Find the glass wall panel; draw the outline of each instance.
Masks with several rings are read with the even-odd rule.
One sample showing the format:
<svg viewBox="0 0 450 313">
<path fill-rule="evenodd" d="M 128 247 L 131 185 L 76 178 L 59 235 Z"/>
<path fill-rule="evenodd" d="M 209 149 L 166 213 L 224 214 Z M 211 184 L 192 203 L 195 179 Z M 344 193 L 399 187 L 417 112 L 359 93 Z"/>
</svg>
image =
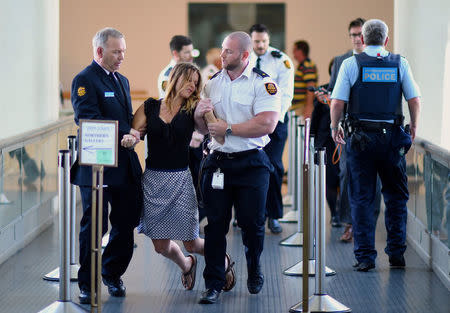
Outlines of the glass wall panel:
<svg viewBox="0 0 450 313">
<path fill-rule="evenodd" d="M 42 149 L 41 153 L 42 157 L 42 163 L 45 175 L 42 176 L 41 187 L 41 203 L 45 202 L 52 198 L 58 191 L 57 189 L 58 187 L 57 177 L 58 173 L 57 170 L 58 166 L 57 145 L 57 132 L 42 140 Z"/>
<path fill-rule="evenodd" d="M 284 51 L 285 49 L 285 4 L 273 4 L 269 3 L 265 4 L 247 3 L 189 3 L 189 35 L 193 41 L 194 47 L 200 51 L 200 55 L 195 61 L 200 67 L 204 67 L 206 63 L 205 57 L 207 50 L 214 47 L 221 48 L 223 39 L 231 32 L 236 31 L 243 31 L 248 32 L 250 27 L 254 24 L 259 23 L 265 24 L 270 29 L 270 36 L 271 46 Z"/>
<path fill-rule="evenodd" d="M 22 191 L 21 170 L 22 148 L 14 148 L 10 150 L 1 150 L 0 171 L 1 171 L 0 182 L 0 195 L 1 199 L 0 204 L 0 227 L 3 227 L 7 225 L 21 214 L 22 204 Z"/>
<path fill-rule="evenodd" d="M 433 235 L 434 235 L 443 241 L 447 242 L 448 236 L 448 223 L 447 221 L 449 217 L 447 213 L 448 209 L 448 202 L 446 201 L 446 197 L 448 194 L 449 171 L 448 167 L 439 162 L 435 160 L 431 160 L 433 169 L 432 176 L 431 214 L 431 228 Z"/>
<path fill-rule="evenodd" d="M 421 151 L 416 149 L 416 173 L 417 177 L 416 186 L 416 190 L 415 188 L 416 193 L 415 197 L 416 199 L 415 206 L 416 204 L 416 209 L 415 213 L 417 218 L 424 224 L 422 225 L 428 225 L 427 220 L 427 213 L 426 207 L 427 209 L 425 198 L 426 189 L 425 182 L 425 164 L 424 155 Z"/>
<path fill-rule="evenodd" d="M 43 167 L 41 157 L 41 151 L 42 147 L 39 140 L 33 143 L 27 144 L 21 149 L 21 160 L 20 165 L 22 168 L 20 180 L 22 184 L 22 214 L 28 210 L 40 204 L 41 182 L 41 177 L 45 174 L 45 170 Z"/>
</svg>

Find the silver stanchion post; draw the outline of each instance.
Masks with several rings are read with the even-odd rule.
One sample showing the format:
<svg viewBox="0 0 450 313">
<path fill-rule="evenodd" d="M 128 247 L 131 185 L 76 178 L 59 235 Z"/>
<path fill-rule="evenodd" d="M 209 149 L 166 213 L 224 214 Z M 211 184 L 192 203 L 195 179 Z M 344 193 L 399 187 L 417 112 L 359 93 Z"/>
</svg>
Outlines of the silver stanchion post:
<svg viewBox="0 0 450 313">
<path fill-rule="evenodd" d="M 302 210 L 302 195 L 301 193 L 303 188 L 302 184 L 301 165 L 301 157 L 303 154 L 303 150 L 304 130 L 305 126 L 302 124 L 298 124 L 296 134 L 297 134 L 295 142 L 294 140 L 294 145 L 296 148 L 296 164 L 294 168 L 296 177 L 295 184 L 294 200 L 297 216 L 297 231 L 293 234 L 284 239 L 280 243 L 280 245 L 285 246 L 302 246 L 303 242 L 302 223 L 301 224 Z"/>
<path fill-rule="evenodd" d="M 77 281 L 78 279 L 77 275 L 78 275 L 79 266 L 76 260 L 75 248 L 76 232 L 76 186 L 71 184 L 70 187 L 71 200 L 70 207 L 70 213 L 69 217 L 70 221 L 70 229 L 69 227 L 70 235 L 70 281 Z M 68 148 L 70 156 L 70 167 L 76 160 L 77 153 L 76 146 L 76 136 L 70 135 L 67 139 Z M 45 275 L 44 275 L 43 279 L 49 281 L 59 281 L 60 274 L 59 272 L 60 268 L 59 267 L 54 270 Z"/>
<path fill-rule="evenodd" d="M 315 247 L 315 209 L 317 205 L 317 201 L 319 194 L 318 178 L 315 179 L 314 170 L 314 136 L 310 134 L 309 143 L 309 158 L 308 156 L 309 164 L 309 186 L 310 186 L 308 194 L 309 214 L 309 244 L 308 276 L 314 276 L 316 272 L 315 271 L 315 264 L 316 262 L 314 245 Z M 293 276 L 302 276 L 304 272 L 303 271 L 303 261 L 300 262 L 292 266 L 286 271 L 286 275 Z M 328 267 L 325 267 L 326 276 L 332 276 L 336 274 L 336 272 Z"/>
<path fill-rule="evenodd" d="M 315 266 L 317 275 L 315 275 L 315 294 L 308 299 L 303 298 L 303 302 L 298 304 L 290 309 L 290 312 L 351 312 L 351 309 L 342 304 L 331 297 L 325 292 L 325 210 L 325 203 L 326 199 L 325 192 L 326 171 L 325 166 L 325 148 L 316 149 L 315 161 L 316 165 L 316 178 L 319 182 L 320 191 L 317 203 L 316 212 L 316 245 L 315 250 L 317 258 Z"/>
<path fill-rule="evenodd" d="M 290 122 L 288 130 L 288 153 L 289 157 L 288 174 L 288 193 L 283 199 L 283 204 L 286 206 L 291 206 L 294 208 L 292 210 L 284 214 L 284 216 L 278 222 L 285 223 L 297 223 L 297 207 L 295 203 L 296 177 L 296 163 L 297 153 L 296 144 L 297 138 L 296 134 L 297 130 L 297 126 L 300 120 L 299 116 L 296 116 L 294 111 L 289 111 L 289 122 Z"/>
<path fill-rule="evenodd" d="M 60 255 L 59 300 L 39 312 L 62 312 L 66 313 L 77 312 L 86 312 L 86 311 L 71 301 L 70 280 L 70 200 L 70 152 L 67 150 L 59 150 L 58 161 L 59 199 L 59 218 L 60 240 Z"/>
</svg>

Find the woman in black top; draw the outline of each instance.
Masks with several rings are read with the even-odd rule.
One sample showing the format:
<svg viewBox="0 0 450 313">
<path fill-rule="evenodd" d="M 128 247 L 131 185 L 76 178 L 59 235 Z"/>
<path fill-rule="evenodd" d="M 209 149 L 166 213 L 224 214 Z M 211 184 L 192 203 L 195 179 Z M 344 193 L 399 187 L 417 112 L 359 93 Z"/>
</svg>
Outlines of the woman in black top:
<svg viewBox="0 0 450 313">
<path fill-rule="evenodd" d="M 132 127 L 139 130 L 145 129 L 148 142 L 148 155 L 142 182 L 144 198 L 144 206 L 138 230 L 152 239 L 156 251 L 175 262 L 182 270 L 182 282 L 184 287 L 189 290 L 193 288 L 195 283 L 196 257 L 191 254 L 186 257 L 174 240 L 181 240 L 189 253 L 204 254 L 204 240 L 199 237 L 199 227 L 197 202 L 191 174 L 188 166 L 189 162 L 189 145 L 194 128 L 203 133 L 207 133 L 207 127 L 202 117 L 204 112 L 213 109 L 207 105 L 196 107 L 200 94 L 201 78 L 198 68 L 191 63 L 178 63 L 172 70 L 170 75 L 165 98 L 159 100 L 151 98 L 147 99 L 137 110 L 133 120 Z M 122 143 L 125 147 L 134 144 L 132 137 L 124 137 Z"/>
</svg>

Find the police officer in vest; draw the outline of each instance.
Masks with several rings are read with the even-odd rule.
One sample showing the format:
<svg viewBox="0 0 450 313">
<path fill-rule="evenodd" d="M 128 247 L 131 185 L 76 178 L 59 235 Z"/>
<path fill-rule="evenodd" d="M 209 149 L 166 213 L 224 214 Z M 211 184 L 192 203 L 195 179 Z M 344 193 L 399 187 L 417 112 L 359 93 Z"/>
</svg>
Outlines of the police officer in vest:
<svg viewBox="0 0 450 313">
<path fill-rule="evenodd" d="M 382 20 L 372 19 L 363 24 L 362 31 L 362 39 L 365 46 L 364 52 L 353 56 L 345 60 L 340 69 L 335 87 L 332 94 L 331 113 L 331 123 L 332 137 L 336 143 L 345 144 L 344 135 L 346 139 L 347 166 L 349 186 L 349 199 L 352 215 L 354 234 L 354 251 L 356 262 L 354 266 L 357 271 L 366 272 L 374 268 L 377 254 L 375 247 L 375 222 L 372 203 L 375 196 L 377 173 L 382 181 L 382 191 L 385 203 L 385 220 L 387 232 L 387 244 L 385 250 L 388 256 L 391 267 L 405 267 L 404 255 L 405 250 L 407 210 L 406 204 L 409 197 L 407 183 L 405 155 L 415 138 L 420 109 L 420 92 L 414 80 L 407 60 L 399 55 L 393 54 L 385 50 L 388 40 L 388 27 Z M 410 127 L 403 127 L 402 94 L 407 101 L 410 115 Z M 348 102 L 344 129 L 338 122 L 344 107 L 344 102 Z"/>
<path fill-rule="evenodd" d="M 209 146 L 212 152 L 206 159 L 203 166 L 202 189 L 208 223 L 205 229 L 205 267 L 204 274 L 206 289 L 199 303 L 209 304 L 217 302 L 225 283 L 224 265 L 226 245 L 226 238 L 231 218 L 231 210 L 234 205 L 238 224 L 242 232 L 242 240 L 245 247 L 248 274 L 247 287 L 250 293 L 258 294 L 263 286 L 264 278 L 260 265 L 260 258 L 263 248 L 265 229 L 265 211 L 270 172 L 273 168 L 269 159 L 262 148 L 269 142 L 268 134 L 273 132 L 279 119 L 280 97 L 277 85 L 266 73 L 251 66 L 248 59 L 252 49 L 251 37 L 244 32 L 234 32 L 227 36 L 223 42 L 221 54 L 223 69 L 210 79 L 205 88 L 206 99 L 200 100 L 198 106 L 208 105 L 211 110 L 212 105 L 219 121 L 208 124 L 209 133 L 213 138 Z M 222 145 L 214 139 L 215 136 L 225 136 L 225 141 Z"/>
<path fill-rule="evenodd" d="M 287 136 L 288 115 L 286 113 L 292 102 L 294 87 L 294 72 L 291 59 L 284 53 L 270 46 L 269 30 L 264 24 L 256 24 L 251 27 L 249 32 L 252 40 L 253 48 L 250 58 L 250 64 L 266 73 L 277 83 L 281 97 L 281 109 L 278 123 L 273 133 L 269 135 L 270 141 L 264 148 L 265 151 L 274 167 L 274 171 L 271 173 L 267 198 L 266 209 L 266 213 L 268 220 L 268 226 L 272 233 L 282 233 L 282 227 L 278 221 L 283 215 L 283 207 L 281 190 L 284 173 L 284 169 L 282 161 L 282 157 Z"/>
</svg>

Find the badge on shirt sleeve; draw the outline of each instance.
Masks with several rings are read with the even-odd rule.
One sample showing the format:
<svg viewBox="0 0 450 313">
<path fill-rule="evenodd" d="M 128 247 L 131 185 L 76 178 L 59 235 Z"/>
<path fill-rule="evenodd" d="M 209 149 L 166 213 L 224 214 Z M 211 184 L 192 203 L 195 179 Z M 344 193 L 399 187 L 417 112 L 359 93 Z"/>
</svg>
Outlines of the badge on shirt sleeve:
<svg viewBox="0 0 450 313">
<path fill-rule="evenodd" d="M 283 62 L 286 68 L 289 69 L 291 68 L 290 62 L 287 60 L 286 60 Z"/>
<path fill-rule="evenodd" d="M 84 96 L 86 94 L 86 90 L 85 87 L 80 86 L 77 90 L 77 95 L 80 97 Z"/>
<path fill-rule="evenodd" d="M 275 95 L 277 92 L 277 88 L 275 84 L 273 83 L 265 83 L 265 87 L 267 92 L 271 95 Z"/>
<path fill-rule="evenodd" d="M 162 81 L 162 83 L 161 87 L 163 91 L 165 91 L 167 87 L 167 83 L 169 82 L 166 81 Z"/>
</svg>

